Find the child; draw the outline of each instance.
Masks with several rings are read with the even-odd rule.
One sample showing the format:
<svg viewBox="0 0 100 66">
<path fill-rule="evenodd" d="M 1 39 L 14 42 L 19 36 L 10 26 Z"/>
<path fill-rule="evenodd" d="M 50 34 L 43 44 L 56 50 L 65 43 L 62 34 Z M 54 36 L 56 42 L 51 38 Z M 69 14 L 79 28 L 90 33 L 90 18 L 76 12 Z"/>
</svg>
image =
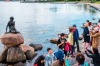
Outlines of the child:
<svg viewBox="0 0 100 66">
<path fill-rule="evenodd" d="M 69 54 L 72 50 L 72 49 L 69 42 L 66 42 L 64 49 L 64 53 L 67 60 L 69 56 Z"/>
<path fill-rule="evenodd" d="M 47 59 L 45 59 L 46 63 L 46 66 L 51 66 L 53 62 L 56 58 L 55 59 L 54 53 L 53 53 L 51 48 L 47 48 L 48 53 L 45 58 Z"/>
<path fill-rule="evenodd" d="M 65 65 L 67 66 L 70 66 L 68 58 L 70 53 L 72 50 L 72 49 L 69 42 L 66 42 L 64 49 L 65 59 L 66 57 L 65 61 Z"/>
</svg>

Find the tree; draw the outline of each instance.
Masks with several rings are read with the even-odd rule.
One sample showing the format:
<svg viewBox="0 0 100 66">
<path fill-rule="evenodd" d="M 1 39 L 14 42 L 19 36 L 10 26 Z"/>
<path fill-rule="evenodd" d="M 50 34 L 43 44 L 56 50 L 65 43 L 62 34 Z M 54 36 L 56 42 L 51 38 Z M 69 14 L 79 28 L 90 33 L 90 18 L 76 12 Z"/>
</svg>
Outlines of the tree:
<svg viewBox="0 0 100 66">
<path fill-rule="evenodd" d="M 94 3 L 98 1 L 96 0 L 90 0 L 92 2 L 90 3 Z"/>
</svg>

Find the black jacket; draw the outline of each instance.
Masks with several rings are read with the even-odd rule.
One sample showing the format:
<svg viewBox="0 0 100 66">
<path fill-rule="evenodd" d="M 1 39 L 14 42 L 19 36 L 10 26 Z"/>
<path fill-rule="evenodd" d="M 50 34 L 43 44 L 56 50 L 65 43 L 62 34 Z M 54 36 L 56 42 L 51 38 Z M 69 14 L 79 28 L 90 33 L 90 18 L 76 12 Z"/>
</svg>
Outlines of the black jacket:
<svg viewBox="0 0 100 66">
<path fill-rule="evenodd" d="M 93 62 L 94 66 L 100 66 L 100 54 L 98 55 L 94 54 L 89 50 L 85 51 L 85 52 L 88 57 L 93 59 Z M 90 53 L 92 54 L 88 54 L 87 51 Z"/>
<path fill-rule="evenodd" d="M 57 45 L 61 43 L 63 40 L 64 42 L 64 44 L 58 47 L 61 49 L 63 49 L 65 44 L 67 40 L 65 39 L 63 39 L 59 38 L 57 44 Z"/>
</svg>

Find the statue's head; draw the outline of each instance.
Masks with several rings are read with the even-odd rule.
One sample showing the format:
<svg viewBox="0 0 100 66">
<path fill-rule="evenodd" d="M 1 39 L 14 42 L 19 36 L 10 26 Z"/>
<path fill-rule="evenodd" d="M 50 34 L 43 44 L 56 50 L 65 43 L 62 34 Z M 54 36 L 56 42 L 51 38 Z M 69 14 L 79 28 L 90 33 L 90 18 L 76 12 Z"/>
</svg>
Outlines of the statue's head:
<svg viewBox="0 0 100 66">
<path fill-rule="evenodd" d="M 12 16 L 11 15 L 10 20 L 14 20 L 14 17 Z"/>
</svg>

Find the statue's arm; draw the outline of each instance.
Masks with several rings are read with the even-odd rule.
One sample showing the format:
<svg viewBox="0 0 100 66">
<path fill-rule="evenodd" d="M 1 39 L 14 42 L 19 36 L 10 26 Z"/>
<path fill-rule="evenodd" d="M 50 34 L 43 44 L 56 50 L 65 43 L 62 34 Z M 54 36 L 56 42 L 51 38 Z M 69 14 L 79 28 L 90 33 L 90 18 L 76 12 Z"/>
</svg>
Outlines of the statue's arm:
<svg viewBox="0 0 100 66">
<path fill-rule="evenodd" d="M 15 21 L 13 21 L 13 24 L 15 30 Z"/>
<path fill-rule="evenodd" d="M 7 31 L 7 27 L 8 29 L 9 21 L 6 27 L 6 33 Z"/>
<path fill-rule="evenodd" d="M 14 27 L 15 25 L 15 20 L 14 22 Z"/>
</svg>

